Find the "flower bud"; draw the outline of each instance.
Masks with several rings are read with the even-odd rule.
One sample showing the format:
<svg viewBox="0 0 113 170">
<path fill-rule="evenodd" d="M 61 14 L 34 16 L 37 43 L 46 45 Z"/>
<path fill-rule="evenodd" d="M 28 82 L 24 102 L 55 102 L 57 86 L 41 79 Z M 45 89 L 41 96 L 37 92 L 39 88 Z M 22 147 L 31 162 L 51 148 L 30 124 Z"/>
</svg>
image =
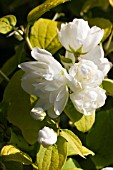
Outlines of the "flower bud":
<svg viewBox="0 0 113 170">
<path fill-rule="evenodd" d="M 38 107 L 39 108 L 34 107 L 31 111 L 31 115 L 34 119 L 42 121 L 46 116 L 46 114 L 42 108 Z"/>
<path fill-rule="evenodd" d="M 56 132 L 53 131 L 55 130 L 48 128 L 50 127 L 46 127 L 46 125 L 43 129 L 39 130 L 38 137 L 38 142 L 44 146 L 45 147 L 51 146 L 51 145 L 55 144 L 57 140 L 57 136 Z"/>
</svg>

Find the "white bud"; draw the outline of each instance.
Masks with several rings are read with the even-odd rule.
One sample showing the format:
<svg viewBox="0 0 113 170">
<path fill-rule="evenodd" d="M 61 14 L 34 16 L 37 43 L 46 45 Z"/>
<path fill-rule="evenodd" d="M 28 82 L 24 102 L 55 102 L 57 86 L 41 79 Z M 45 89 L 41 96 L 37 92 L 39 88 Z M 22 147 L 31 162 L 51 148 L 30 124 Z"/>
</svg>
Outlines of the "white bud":
<svg viewBox="0 0 113 170">
<path fill-rule="evenodd" d="M 31 110 L 31 115 L 34 119 L 42 121 L 46 116 L 46 114 L 42 108 L 38 107 L 39 108 L 35 107 Z"/>
<path fill-rule="evenodd" d="M 38 137 L 38 142 L 44 146 L 45 147 L 51 146 L 52 145 L 56 143 L 57 139 L 57 134 L 58 133 L 54 132 L 54 130 L 50 128 L 45 126 L 43 129 L 39 130 Z"/>
</svg>

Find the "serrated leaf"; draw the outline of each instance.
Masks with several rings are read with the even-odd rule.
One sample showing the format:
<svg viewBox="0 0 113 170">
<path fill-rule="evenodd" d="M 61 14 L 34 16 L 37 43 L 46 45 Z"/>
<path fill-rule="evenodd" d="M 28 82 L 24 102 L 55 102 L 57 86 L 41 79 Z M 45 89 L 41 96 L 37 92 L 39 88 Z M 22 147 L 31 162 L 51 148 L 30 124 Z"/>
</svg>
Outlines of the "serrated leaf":
<svg viewBox="0 0 113 170">
<path fill-rule="evenodd" d="M 73 148 L 73 149 L 76 153 L 77 154 L 84 158 L 84 156 L 82 152 L 82 144 L 80 140 L 72 131 L 65 129 L 63 129 L 60 133 L 60 135 L 66 139 L 70 144 Z"/>
<path fill-rule="evenodd" d="M 107 94 L 108 95 L 113 96 L 113 80 L 109 79 L 104 79 L 102 83 L 103 88 L 106 90 Z"/>
<path fill-rule="evenodd" d="M 107 101 L 107 107 L 104 106 L 103 110 L 99 112 L 98 113 L 96 117 L 96 121 L 93 128 L 91 130 L 88 134 L 86 139 L 87 145 L 90 149 L 94 151 L 96 154 L 92 157 L 91 158 L 95 165 L 97 169 L 101 169 L 102 168 L 111 165 L 109 164 L 113 164 L 113 110 L 112 106 L 113 100 L 112 98 L 109 98 Z M 110 105 L 109 107 L 109 103 L 110 101 Z M 108 108 L 110 109 L 107 109 Z"/>
<path fill-rule="evenodd" d="M 109 4 L 108 0 L 86 0 L 83 6 L 81 11 L 81 15 L 84 15 L 82 14 L 88 12 L 89 9 L 96 7 L 100 7 L 104 10 L 106 10 L 108 8 Z"/>
<path fill-rule="evenodd" d="M 12 30 L 16 24 L 17 20 L 16 22 L 16 17 L 13 15 L 7 15 L 1 18 L 0 19 L 0 33 L 5 34 L 6 34 Z"/>
<path fill-rule="evenodd" d="M 75 169 L 76 167 L 76 169 L 80 168 L 80 166 L 76 160 L 72 158 L 70 158 L 66 161 L 65 165 L 64 165 L 62 170 Z"/>
<path fill-rule="evenodd" d="M 9 106 L 7 114 L 8 121 L 19 128 L 21 130 L 24 137 L 26 141 L 30 144 L 34 144 L 37 140 L 38 133 L 39 129 L 41 129 L 45 124 L 45 122 L 43 121 L 34 120 L 30 115 L 31 105 L 30 99 L 30 95 L 28 94 L 22 89 L 21 84 L 21 79 L 23 74 L 23 70 L 22 72 L 21 70 L 16 72 L 8 84 L 5 90 L 3 100 L 8 103 L 9 103 Z"/>
<path fill-rule="evenodd" d="M 65 2 L 70 1 L 68 0 L 46 0 L 45 2 L 31 10 L 28 15 L 27 18 L 28 23 L 30 23 L 31 24 L 44 14 L 44 13 L 48 11 L 52 8 L 53 8 L 58 5 Z"/>
<path fill-rule="evenodd" d="M 31 160 L 30 156 L 23 152 L 18 149 L 12 145 L 7 145 L 3 147 L 1 151 L 1 155 L 4 161 L 13 161 L 20 162 L 24 164 L 28 164 L 26 165 L 32 164 L 32 158 Z"/>
<path fill-rule="evenodd" d="M 72 146 L 68 141 L 67 146 L 67 156 L 70 156 L 77 155 L 76 149 L 75 151 Z M 82 152 L 84 156 L 90 155 L 94 155 L 94 152 L 93 152 L 84 146 L 82 146 Z"/>
<path fill-rule="evenodd" d="M 93 19 L 89 19 L 88 21 L 91 26 L 95 26 L 95 25 L 103 29 L 104 29 L 104 35 L 102 39 L 102 42 L 105 41 L 106 38 L 110 35 L 112 28 L 112 22 L 111 24 L 110 20 L 103 18 L 91 18 Z"/>
<path fill-rule="evenodd" d="M 45 147 L 41 146 L 39 152 L 37 154 L 36 162 L 37 162 L 39 170 L 61 170 L 63 165 L 64 165 L 65 161 L 67 157 L 67 144 L 65 139 L 60 136 L 61 137 L 58 137 L 57 143 L 53 145 L 48 147 L 49 148 L 43 148 Z"/>
<path fill-rule="evenodd" d="M 30 37 L 30 41 L 33 47 L 39 46 L 38 47 L 46 50 L 52 53 L 53 54 L 59 50 L 62 46 L 59 41 L 58 39 L 57 26 L 61 23 L 47 19 L 42 19 L 42 18 L 40 19 L 34 23 L 34 24 L 31 28 Z"/>
</svg>

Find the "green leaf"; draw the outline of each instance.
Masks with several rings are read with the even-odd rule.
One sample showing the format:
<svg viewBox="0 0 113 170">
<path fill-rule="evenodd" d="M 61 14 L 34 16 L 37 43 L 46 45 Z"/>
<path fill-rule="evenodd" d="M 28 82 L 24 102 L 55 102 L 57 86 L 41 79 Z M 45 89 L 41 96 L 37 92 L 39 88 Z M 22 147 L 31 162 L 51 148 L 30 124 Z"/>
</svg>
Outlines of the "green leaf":
<svg viewBox="0 0 113 170">
<path fill-rule="evenodd" d="M 16 46 L 15 55 L 14 55 L 5 62 L 1 69 L 1 70 L 4 74 L 6 77 L 7 77 L 13 74 L 16 69 L 18 68 L 18 64 L 19 64 L 24 61 L 28 60 L 28 57 L 27 59 L 26 55 L 24 48 L 24 45 L 26 44 L 22 43 L 18 46 Z M 1 74 L 0 77 L 0 84 L 4 79 L 4 78 Z"/>
<path fill-rule="evenodd" d="M 65 165 L 64 165 L 62 170 L 67 170 L 75 168 L 77 169 L 81 167 L 80 166 L 76 160 L 72 158 L 70 158 L 66 161 Z"/>
<path fill-rule="evenodd" d="M 22 136 L 18 135 L 11 130 L 11 137 L 9 142 L 7 143 L 9 144 L 13 144 L 14 145 L 22 150 L 26 151 L 30 151 L 33 150 L 34 146 L 35 145 L 29 145 L 26 141 Z"/>
<path fill-rule="evenodd" d="M 96 166 L 97 169 L 100 169 L 111 164 L 113 164 L 113 107 L 112 109 L 113 103 L 113 99 L 109 98 L 107 101 L 107 106 L 104 106 L 103 110 L 97 113 L 96 120 L 96 121 L 93 127 L 89 133 L 88 132 L 87 139 L 87 146 L 96 153 L 95 156 L 91 157 L 93 161 Z M 110 108 L 109 103 L 109 101 L 111 106 Z M 108 108 L 110 109 L 107 109 Z"/>
<path fill-rule="evenodd" d="M 42 48 L 52 53 L 53 54 L 59 50 L 62 46 L 59 41 L 58 39 L 57 26 L 61 23 L 47 19 L 42 19 L 42 18 L 40 19 L 34 23 L 34 24 L 31 28 L 30 36 L 30 40 L 31 44 L 33 47 L 38 46 L 40 48 Z"/>
<path fill-rule="evenodd" d="M 76 149 L 75 151 L 72 146 L 68 141 L 67 146 L 67 156 L 70 156 L 77 155 Z M 84 146 L 82 146 L 82 149 L 81 149 L 84 156 L 90 155 L 94 155 L 94 152 L 93 152 Z"/>
<path fill-rule="evenodd" d="M 111 24 L 110 20 L 103 18 L 92 18 L 88 20 L 88 21 L 91 26 L 95 26 L 95 25 L 103 29 L 104 29 L 104 35 L 102 41 L 102 42 L 105 41 L 106 38 L 110 35 L 112 28 L 112 22 Z"/>
<path fill-rule="evenodd" d="M 104 10 L 106 10 L 108 8 L 109 4 L 108 0 L 86 0 L 83 6 L 81 11 L 81 15 L 82 15 L 87 12 L 88 12 L 89 9 L 96 7 L 100 7 Z"/>
<path fill-rule="evenodd" d="M 28 164 L 26 165 L 32 164 L 32 158 L 31 160 L 30 156 L 23 152 L 18 149 L 12 145 L 7 145 L 3 147 L 1 151 L 1 155 L 4 161 L 14 161 L 19 162 L 23 164 Z"/>
<path fill-rule="evenodd" d="M 92 127 L 95 121 L 95 112 L 94 114 L 87 116 L 83 115 L 80 120 L 76 121 L 74 124 L 78 130 L 84 133 L 89 131 Z"/>
<path fill-rule="evenodd" d="M 69 99 L 67 104 L 64 110 L 65 113 L 69 118 L 72 122 L 75 122 L 81 119 L 83 115 L 76 110 L 73 104 L 70 99 Z"/>
<path fill-rule="evenodd" d="M 48 147 L 49 148 L 43 148 L 45 147 L 41 146 L 39 152 L 37 154 L 36 162 L 37 162 L 39 170 L 61 170 L 63 165 L 64 165 L 65 161 L 67 157 L 67 144 L 65 139 L 60 136 L 61 137 L 58 137 L 57 143 L 53 145 Z"/>
<path fill-rule="evenodd" d="M 78 112 L 73 105 L 71 101 L 72 100 L 69 100 L 67 105 L 66 106 L 64 111 L 66 114 L 74 124 L 79 131 L 84 132 L 85 132 L 89 131 L 92 127 L 95 121 L 95 114 L 88 116 L 86 116 Z"/>
<path fill-rule="evenodd" d="M 63 129 L 60 133 L 60 135 L 66 139 L 70 144 L 73 148 L 73 149 L 76 153 L 77 154 L 84 158 L 84 156 L 82 152 L 82 144 L 80 140 L 72 131 L 65 129 Z"/>
<path fill-rule="evenodd" d="M 16 17 L 13 15 L 7 15 L 1 18 L 0 19 L 0 33 L 5 34 L 6 34 L 12 30 L 13 30 L 14 26 L 15 26 L 17 21 L 16 22 Z"/>
<path fill-rule="evenodd" d="M 9 122 L 16 126 L 21 130 L 24 137 L 26 141 L 30 144 L 34 144 L 37 140 L 38 132 L 45 124 L 45 122 L 43 121 L 34 120 L 30 115 L 31 106 L 30 99 L 30 95 L 28 94 L 22 89 L 21 84 L 21 80 L 23 73 L 23 71 L 17 71 L 12 78 L 8 84 L 6 88 L 4 93 L 4 97 L 3 100 L 8 103 L 9 103 L 9 106 L 7 116 Z"/>
<path fill-rule="evenodd" d="M 28 23 L 30 23 L 31 24 L 44 14 L 44 13 L 48 11 L 52 8 L 53 8 L 58 5 L 65 2 L 70 1 L 68 0 L 46 0 L 45 2 L 31 10 L 28 15 L 27 18 Z"/>
<path fill-rule="evenodd" d="M 103 88 L 106 90 L 107 94 L 108 95 L 113 96 L 113 80 L 109 79 L 104 79 L 102 83 Z"/>
<path fill-rule="evenodd" d="M 22 163 L 13 161 L 7 161 L 9 162 L 4 162 L 6 169 L 4 170 L 23 170 L 23 166 Z"/>
</svg>

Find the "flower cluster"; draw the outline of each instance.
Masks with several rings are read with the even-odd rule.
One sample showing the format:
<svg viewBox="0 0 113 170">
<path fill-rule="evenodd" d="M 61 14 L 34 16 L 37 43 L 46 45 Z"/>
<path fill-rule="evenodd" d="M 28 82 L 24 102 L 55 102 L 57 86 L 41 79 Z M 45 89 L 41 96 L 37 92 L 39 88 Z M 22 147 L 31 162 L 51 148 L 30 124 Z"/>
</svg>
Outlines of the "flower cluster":
<svg viewBox="0 0 113 170">
<path fill-rule="evenodd" d="M 28 93 L 33 95 L 38 96 L 38 100 L 34 108 L 32 109 L 31 114 L 35 119 L 43 120 L 46 115 L 45 110 L 51 118 L 57 118 L 63 111 L 67 103 L 69 96 L 75 108 L 81 113 L 85 115 L 90 115 L 94 113 L 96 109 L 104 105 L 106 97 L 105 90 L 100 87 L 101 84 L 104 78 L 107 74 L 111 67 L 111 63 L 104 57 L 104 53 L 103 48 L 99 44 L 102 39 L 105 30 L 99 28 L 95 26 L 91 28 L 89 27 L 88 22 L 81 19 L 74 19 L 72 22 L 61 25 L 61 28 L 58 32 L 59 41 L 66 50 L 65 59 L 70 59 L 71 62 L 63 63 L 64 67 L 56 60 L 54 58 L 51 53 L 43 49 L 37 47 L 33 48 L 31 54 L 33 58 L 38 61 L 33 61 L 27 62 L 20 64 L 20 67 L 25 73 L 22 78 L 22 86 L 24 90 Z M 52 144 L 56 142 L 56 135 L 51 136 L 49 142 L 48 138 L 50 130 L 46 127 L 39 131 L 39 136 L 38 141 L 45 146 Z M 51 143 L 51 139 L 55 138 L 53 143 Z M 43 137 L 48 139 L 43 139 L 42 135 Z"/>
<path fill-rule="evenodd" d="M 111 67 L 111 63 L 107 60 L 109 59 L 104 58 L 104 52 L 102 46 L 99 45 L 100 41 L 101 41 L 104 34 L 104 30 L 94 26 L 91 28 L 89 27 L 88 22 L 83 20 L 84 19 L 74 19 L 72 22 L 64 24 L 61 25 L 61 30 L 58 32 L 59 40 L 66 50 L 65 58 L 69 58 L 72 62 L 68 64 L 69 63 L 64 63 L 65 68 L 67 68 L 70 76 L 69 86 L 72 92 L 72 94 L 70 94 L 70 98 L 73 104 L 77 110 L 81 113 L 85 115 L 90 115 L 94 113 L 96 109 L 104 105 L 106 97 L 104 88 L 103 90 L 100 86 L 104 78 L 107 74 Z"/>
</svg>

